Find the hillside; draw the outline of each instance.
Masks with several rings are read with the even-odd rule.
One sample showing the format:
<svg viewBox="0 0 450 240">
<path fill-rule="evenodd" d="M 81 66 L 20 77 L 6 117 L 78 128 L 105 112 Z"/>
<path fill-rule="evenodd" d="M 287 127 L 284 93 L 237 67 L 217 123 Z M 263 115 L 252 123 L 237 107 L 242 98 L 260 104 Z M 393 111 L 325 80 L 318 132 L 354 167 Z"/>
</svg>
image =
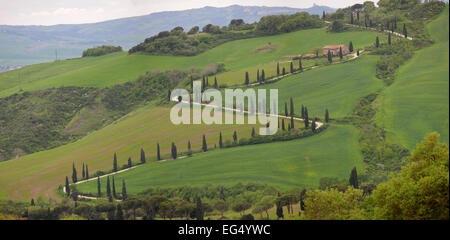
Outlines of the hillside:
<svg viewBox="0 0 450 240">
<path fill-rule="evenodd" d="M 425 135 L 436 130 L 440 134 L 443 142 L 449 143 L 449 74 L 448 70 L 449 64 L 449 9 L 447 7 L 439 18 L 435 20 L 426 27 L 435 42 L 432 46 L 416 52 L 413 58 L 400 68 L 393 85 L 387 89 L 382 100 L 382 108 L 378 115 L 379 121 L 386 129 L 389 136 L 410 149 L 414 149 L 415 145 L 421 141 Z"/>
<path fill-rule="evenodd" d="M 21 89 L 25 91 L 32 91 L 54 87 L 67 86 L 104 87 L 135 80 L 140 75 L 148 71 L 177 69 L 184 70 L 196 68 L 202 71 L 210 64 L 219 63 L 224 63 L 227 71 L 218 77 L 219 84 L 236 85 L 243 84 L 245 75 L 239 76 L 235 72 L 248 68 L 256 68 L 262 64 L 277 64 L 274 62 L 284 57 L 312 52 L 314 48 L 332 44 L 347 44 L 352 40 L 356 48 L 373 44 L 377 34 L 372 32 L 364 32 L 360 31 L 339 33 L 327 33 L 325 29 L 313 29 L 272 36 L 255 38 L 236 41 L 223 44 L 202 54 L 192 57 L 154 56 L 139 54 L 116 53 L 103 56 L 78 59 L 39 64 L 26 67 L 16 71 L 12 71 L 0 74 L 0 98 L 16 93 Z M 265 47 L 270 43 L 272 47 L 267 51 L 259 50 Z M 252 77 L 257 73 L 251 73 Z"/>
<path fill-rule="evenodd" d="M 96 45 L 121 45 L 125 50 L 135 45 L 144 39 L 161 31 L 180 26 L 188 29 L 196 25 L 202 26 L 212 24 L 221 26 L 228 25 L 232 19 L 244 19 L 245 22 L 252 23 L 259 20 L 262 16 L 281 14 L 292 14 L 296 12 L 306 12 L 320 15 L 324 11 L 333 13 L 335 9 L 315 5 L 311 8 L 301 9 L 282 7 L 263 7 L 235 5 L 221 8 L 207 7 L 182 11 L 160 12 L 147 15 L 107 21 L 98 23 L 71 25 L 39 26 L 14 26 L 0 25 L 0 65 L 25 65 L 51 61 L 55 60 L 55 49 L 58 49 L 58 59 L 80 57 L 83 50 Z"/>
</svg>

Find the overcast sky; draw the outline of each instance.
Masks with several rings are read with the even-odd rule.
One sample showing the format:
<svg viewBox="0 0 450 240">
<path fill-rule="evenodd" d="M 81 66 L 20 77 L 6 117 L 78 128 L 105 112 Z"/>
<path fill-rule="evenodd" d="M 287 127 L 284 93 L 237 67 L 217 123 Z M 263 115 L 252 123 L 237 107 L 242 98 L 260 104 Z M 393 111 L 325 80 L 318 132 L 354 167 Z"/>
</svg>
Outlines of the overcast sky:
<svg viewBox="0 0 450 240">
<path fill-rule="evenodd" d="M 177 10 L 182 10 L 207 6 L 223 7 L 235 4 L 250 6 L 284 6 L 298 8 L 306 8 L 311 7 L 314 3 L 318 5 L 324 5 L 336 8 L 343 7 L 362 2 L 361 0 L 0 0 L 0 25 L 40 25 L 71 24 L 88 23 L 133 16 L 145 15 L 155 12 Z"/>
</svg>

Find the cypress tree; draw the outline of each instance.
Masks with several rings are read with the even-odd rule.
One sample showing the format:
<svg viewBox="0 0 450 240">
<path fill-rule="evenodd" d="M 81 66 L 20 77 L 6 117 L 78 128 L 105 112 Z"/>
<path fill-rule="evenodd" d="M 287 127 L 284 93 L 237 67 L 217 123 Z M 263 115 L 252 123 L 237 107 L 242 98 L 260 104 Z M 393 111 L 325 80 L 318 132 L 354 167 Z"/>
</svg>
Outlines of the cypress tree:
<svg viewBox="0 0 450 240">
<path fill-rule="evenodd" d="M 67 196 L 70 196 L 70 186 L 69 181 L 67 176 L 66 175 L 65 183 L 65 187 Z M 34 203 L 34 199 L 33 202 L 31 203 Z"/>
<path fill-rule="evenodd" d="M 322 19 L 325 20 L 326 16 L 326 14 L 324 10 L 323 12 Z"/>
<path fill-rule="evenodd" d="M 378 35 L 376 38 L 376 48 L 379 48 L 380 44 Z"/>
<path fill-rule="evenodd" d="M 352 41 L 350 41 L 349 46 L 349 51 L 352 52 L 354 51 L 354 49 Z"/>
<path fill-rule="evenodd" d="M 206 84 L 206 80 L 204 74 L 202 77 L 202 88 L 201 86 L 202 91 L 204 91 Z"/>
<path fill-rule="evenodd" d="M 291 121 L 290 125 L 293 130 L 295 127 L 294 122 L 294 118 L 295 117 L 291 116 Z"/>
<path fill-rule="evenodd" d="M 191 74 L 190 79 L 190 83 L 191 89 L 193 92 L 193 81 L 194 83 L 193 78 Z"/>
<path fill-rule="evenodd" d="M 72 178 L 72 182 L 75 183 L 77 182 L 77 171 L 73 162 L 73 167 Z"/>
<path fill-rule="evenodd" d="M 285 128 L 285 123 L 283 118 L 282 120 L 282 129 L 284 132 Z"/>
<path fill-rule="evenodd" d="M 31 201 L 30 205 L 33 206 L 35 206 L 34 198 L 32 198 Z M 67 177 L 66 178 L 67 180 Z"/>
<path fill-rule="evenodd" d="M 390 47 L 391 45 L 391 33 L 389 33 L 388 36 L 388 43 Z"/>
<path fill-rule="evenodd" d="M 97 195 L 100 199 L 101 195 L 101 183 L 99 175 L 97 178 L 97 191 L 98 191 Z"/>
<path fill-rule="evenodd" d="M 128 168 L 131 168 L 132 166 L 132 161 L 130 156 L 128 159 Z"/>
<path fill-rule="evenodd" d="M 264 82 L 265 80 L 265 72 L 263 68 L 261 76 L 261 82 Z"/>
<path fill-rule="evenodd" d="M 86 175 L 85 173 L 86 177 L 85 175 L 86 179 L 89 179 L 89 174 L 88 165 L 86 165 Z"/>
<path fill-rule="evenodd" d="M 250 73 L 246 72 L 245 77 L 245 85 L 248 85 L 249 83 L 249 74 Z"/>
<path fill-rule="evenodd" d="M 359 26 L 360 17 L 360 13 L 361 12 L 357 11 L 357 22 Z"/>
<path fill-rule="evenodd" d="M 315 118 L 312 122 L 311 127 L 312 131 L 315 132 L 316 128 L 316 120 Z"/>
<path fill-rule="evenodd" d="M 169 88 L 168 93 L 168 100 L 170 103 L 171 99 L 171 91 Z"/>
<path fill-rule="evenodd" d="M 407 24 L 403 24 L 403 34 L 406 39 L 408 36 L 406 25 Z"/>
<path fill-rule="evenodd" d="M 223 143 L 222 134 L 220 131 L 219 140 L 219 147 L 222 148 L 223 148 Z"/>
<path fill-rule="evenodd" d="M 82 166 L 82 178 L 85 179 L 85 166 L 83 161 Z"/>
<path fill-rule="evenodd" d="M 290 67 L 290 72 L 293 73 L 294 73 L 294 68 L 293 63 L 291 60 Z"/>
<path fill-rule="evenodd" d="M 161 159 L 160 150 L 160 146 L 158 142 L 157 145 L 157 160 L 160 161 Z"/>
<path fill-rule="evenodd" d="M 350 185 L 354 187 L 352 188 L 358 189 L 358 183 L 357 172 L 356 167 L 354 167 L 351 172 L 349 180 Z"/>
<path fill-rule="evenodd" d="M 214 88 L 216 88 L 217 90 L 218 86 L 217 77 L 215 77 L 214 80 Z"/>
<path fill-rule="evenodd" d="M 209 77 L 207 75 L 206 80 L 206 86 L 210 87 L 209 86 Z"/>
<path fill-rule="evenodd" d="M 236 145 L 238 138 L 237 137 L 237 133 L 238 132 L 234 131 L 233 136 L 233 140 Z"/>
<path fill-rule="evenodd" d="M 330 50 L 328 50 L 328 54 L 327 55 L 329 63 L 332 63 L 332 55 Z"/>
<path fill-rule="evenodd" d="M 302 58 L 300 58 L 299 61 L 299 70 L 302 71 L 303 71 L 302 60 Z"/>
<path fill-rule="evenodd" d="M 281 75 L 280 74 L 280 66 L 278 61 L 277 66 L 277 76 Z"/>
<path fill-rule="evenodd" d="M 350 24 L 354 24 L 354 18 L 353 13 L 352 11 L 351 16 Z"/>
<path fill-rule="evenodd" d="M 118 204 L 116 208 L 116 213 L 115 220 L 124 220 L 124 218 L 122 208 L 120 204 Z"/>
<path fill-rule="evenodd" d="M 294 116 L 294 104 L 293 99 L 294 98 L 290 97 L 290 116 Z"/>
<path fill-rule="evenodd" d="M 112 189 L 113 197 L 116 198 L 117 198 L 115 186 L 115 179 L 113 175 L 112 177 Z"/>
<path fill-rule="evenodd" d="M 341 48 L 340 46 L 339 55 L 339 56 L 342 61 L 343 57 L 342 46 Z"/>
<path fill-rule="evenodd" d="M 191 157 L 192 156 L 192 152 L 191 143 L 189 139 L 188 144 L 188 156 Z"/>
<path fill-rule="evenodd" d="M 204 134 L 203 136 L 202 143 L 202 148 L 203 152 L 207 152 L 208 149 L 207 148 L 206 138 Z"/>
<path fill-rule="evenodd" d="M 306 198 L 306 189 L 303 189 L 300 194 L 300 207 L 301 211 L 304 211 L 305 209 L 305 205 L 304 201 Z"/>
<path fill-rule="evenodd" d="M 305 123 L 305 128 L 308 128 L 309 126 L 309 119 L 307 107 L 305 107 L 305 115 L 304 119 Z"/>
<path fill-rule="evenodd" d="M 329 113 L 328 109 L 326 109 L 325 114 L 325 122 L 328 123 L 329 121 Z"/>
<path fill-rule="evenodd" d="M 140 156 L 140 160 L 142 164 L 146 162 L 146 159 L 144 150 L 141 148 Z"/>
<path fill-rule="evenodd" d="M 259 68 L 257 71 L 257 82 L 260 82 L 260 77 Z"/>
<path fill-rule="evenodd" d="M 285 104 L 285 116 L 288 117 L 288 109 L 286 101 Z"/>
<path fill-rule="evenodd" d="M 255 134 L 255 129 L 253 126 L 251 136 L 254 137 L 255 137 L 256 133 Z"/>
<path fill-rule="evenodd" d="M 282 70 L 282 75 L 286 75 L 286 71 L 284 66 Z"/>
<path fill-rule="evenodd" d="M 115 152 L 114 154 L 113 167 L 113 171 L 116 172 L 117 172 L 118 168 L 117 161 L 117 156 Z"/>
<path fill-rule="evenodd" d="M 177 159 L 177 150 L 176 146 L 174 142 L 172 142 L 171 150 L 172 154 L 172 158 L 175 159 Z"/>
<path fill-rule="evenodd" d="M 357 51 L 357 55 L 359 58 L 360 54 L 360 51 L 358 49 Z"/>
<path fill-rule="evenodd" d="M 122 199 L 125 200 L 127 199 L 127 194 L 125 181 L 123 178 L 122 183 Z"/>
<path fill-rule="evenodd" d="M 303 104 L 302 103 L 301 112 L 301 117 L 304 118 L 305 116 L 305 109 Z"/>
<path fill-rule="evenodd" d="M 108 199 L 111 203 L 112 201 L 111 189 L 109 175 L 107 178 L 107 182 L 106 191 L 108 198 Z"/>
</svg>

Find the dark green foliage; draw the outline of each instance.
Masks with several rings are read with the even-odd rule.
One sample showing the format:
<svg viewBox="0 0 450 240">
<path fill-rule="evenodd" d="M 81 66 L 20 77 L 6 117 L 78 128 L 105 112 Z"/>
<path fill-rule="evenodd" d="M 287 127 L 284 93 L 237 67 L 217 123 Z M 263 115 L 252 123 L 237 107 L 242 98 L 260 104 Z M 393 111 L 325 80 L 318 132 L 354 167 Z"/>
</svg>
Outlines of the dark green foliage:
<svg viewBox="0 0 450 240">
<path fill-rule="evenodd" d="M 340 21 L 333 21 L 331 25 L 329 26 L 328 31 L 331 32 L 335 33 L 344 32 L 346 29 L 345 25 Z"/>
<path fill-rule="evenodd" d="M 404 24 L 403 27 L 403 34 L 406 39 L 408 36 L 408 34 L 406 24 Z"/>
<path fill-rule="evenodd" d="M 304 12 L 300 12 L 292 15 L 275 15 L 262 17 L 258 23 L 257 22 L 256 30 L 263 33 L 270 34 L 285 33 L 305 29 L 318 28 L 323 26 L 323 22 L 318 15 L 310 15 Z"/>
<path fill-rule="evenodd" d="M 205 152 L 208 150 L 207 146 L 206 139 L 205 135 L 203 135 L 202 140 L 202 151 Z"/>
<path fill-rule="evenodd" d="M 86 170 L 85 175 L 85 179 L 89 179 L 89 174 L 88 165 L 86 165 L 86 169 L 85 172 Z"/>
<path fill-rule="evenodd" d="M 358 180 L 356 167 L 354 167 L 351 172 L 349 180 L 349 183 L 352 187 L 353 185 L 353 188 L 357 189 L 358 187 Z"/>
<path fill-rule="evenodd" d="M 177 152 L 177 148 L 174 142 L 172 142 L 171 149 L 171 154 L 173 159 L 177 159 L 178 154 Z"/>
<path fill-rule="evenodd" d="M 253 215 L 251 214 L 245 214 L 247 215 L 243 215 L 240 219 L 240 220 L 247 221 L 251 221 L 255 220 Z"/>
<path fill-rule="evenodd" d="M 73 163 L 72 179 L 72 182 L 75 183 L 77 182 L 77 171 L 75 167 L 75 164 Z"/>
<path fill-rule="evenodd" d="M 339 56 L 342 61 L 343 57 L 342 46 L 341 48 L 340 46 L 339 55 Z"/>
<path fill-rule="evenodd" d="M 283 118 L 282 120 L 282 129 L 284 132 L 285 128 L 285 122 Z"/>
<path fill-rule="evenodd" d="M 217 77 L 214 77 L 214 88 L 216 88 L 217 90 L 218 86 Z"/>
<path fill-rule="evenodd" d="M 118 171 L 118 168 L 117 157 L 116 153 L 114 153 L 113 166 L 113 171 L 116 172 Z"/>
<path fill-rule="evenodd" d="M 376 43 L 375 44 L 376 48 L 379 48 L 380 47 L 380 43 L 378 35 L 376 38 Z"/>
<path fill-rule="evenodd" d="M 196 200 L 196 207 L 194 211 L 194 215 L 197 220 L 203 220 L 204 218 L 204 211 L 202 202 L 200 197 L 197 197 Z"/>
<path fill-rule="evenodd" d="M 250 73 L 246 72 L 245 77 L 245 84 L 248 85 L 249 83 L 249 74 Z"/>
<path fill-rule="evenodd" d="M 282 206 L 281 201 L 277 200 L 279 201 L 276 201 L 276 214 L 278 218 L 278 219 L 283 218 L 284 218 L 283 210 Z M 280 197 L 280 195 L 278 192 L 278 197 Z"/>
<path fill-rule="evenodd" d="M 312 131 L 315 132 L 317 126 L 316 125 L 316 120 L 315 118 L 312 122 L 311 127 Z"/>
<path fill-rule="evenodd" d="M 82 166 L 82 178 L 85 179 L 85 166 L 83 161 Z"/>
<path fill-rule="evenodd" d="M 307 107 L 305 107 L 305 113 L 304 120 L 305 128 L 308 128 L 309 126 L 309 119 Z"/>
<path fill-rule="evenodd" d="M 255 137 L 256 135 L 255 129 L 253 126 L 252 130 L 251 137 Z"/>
<path fill-rule="evenodd" d="M 190 35 L 197 34 L 199 31 L 199 26 L 195 26 L 193 27 L 189 30 L 188 35 Z"/>
<path fill-rule="evenodd" d="M 295 113 L 294 110 L 295 107 L 294 106 L 293 98 L 291 96 L 290 99 L 290 116 L 294 116 Z"/>
<path fill-rule="evenodd" d="M 300 207 L 301 211 L 304 211 L 305 209 L 305 205 L 304 201 L 306 198 L 306 189 L 303 189 L 300 194 L 300 199 L 299 197 L 300 203 Z"/>
<path fill-rule="evenodd" d="M 106 190 L 107 196 L 109 201 L 112 202 L 112 198 L 111 189 L 110 179 L 108 175 L 107 180 Z"/>
<path fill-rule="evenodd" d="M 112 194 L 114 198 L 117 198 L 116 190 L 115 185 L 115 179 L 113 175 L 112 177 Z"/>
<path fill-rule="evenodd" d="M 65 183 L 66 195 L 69 196 L 70 196 L 70 186 L 69 181 L 67 176 L 66 175 Z M 34 200 L 33 198 L 32 201 L 33 204 L 31 205 L 34 205 Z"/>
<path fill-rule="evenodd" d="M 159 143 L 157 143 L 157 160 L 160 161 L 161 160 L 160 147 Z"/>
<path fill-rule="evenodd" d="M 302 71 L 303 71 L 302 60 L 302 58 L 300 58 L 299 61 L 299 70 Z"/>
<path fill-rule="evenodd" d="M 222 148 L 223 148 L 223 143 L 222 134 L 220 131 L 219 140 L 219 147 Z"/>
<path fill-rule="evenodd" d="M 284 66 L 282 70 L 282 75 L 286 75 L 286 70 Z"/>
<path fill-rule="evenodd" d="M 287 103 L 285 101 L 285 115 L 287 118 L 289 114 L 288 109 Z"/>
<path fill-rule="evenodd" d="M 302 103 L 301 112 L 301 117 L 304 118 L 305 116 L 305 108 L 303 104 Z"/>
<path fill-rule="evenodd" d="M 118 46 L 117 47 L 113 46 L 107 46 L 103 45 L 98 47 L 88 49 L 84 51 L 83 50 L 82 57 L 87 57 L 100 56 L 116 52 L 120 52 L 122 51 L 122 47 Z"/>
<path fill-rule="evenodd" d="M 329 112 L 327 108 L 325 111 L 325 122 L 328 123 L 329 121 Z"/>
<path fill-rule="evenodd" d="M 391 46 L 391 33 L 389 33 L 388 36 L 388 45 Z"/>
<path fill-rule="evenodd" d="M 294 73 L 294 68 L 293 63 L 291 60 L 290 67 L 290 72 L 293 73 Z"/>
<path fill-rule="evenodd" d="M 278 61 L 277 66 L 277 76 L 281 75 L 280 74 L 280 66 Z"/>
<path fill-rule="evenodd" d="M 264 82 L 265 80 L 265 72 L 263 68 L 261 75 L 261 82 Z"/>
<path fill-rule="evenodd" d="M 140 161 L 141 163 L 145 163 L 146 162 L 146 158 L 144 150 L 141 148 L 140 155 Z"/>
<path fill-rule="evenodd" d="M 32 197 L 30 205 L 33 206 L 35 206 L 35 203 L 33 198 Z M 68 178 L 66 177 L 67 182 L 66 180 L 67 184 L 68 182 Z M 67 189 L 67 188 L 66 187 L 66 189 Z"/>
<path fill-rule="evenodd" d="M 114 219 L 117 220 L 124 220 L 123 212 L 122 208 L 120 204 L 118 204 L 116 210 L 116 215 Z"/>
<path fill-rule="evenodd" d="M 128 166 L 126 167 L 131 168 L 132 166 L 132 162 L 131 157 L 129 157 L 127 162 L 128 164 Z"/>
<path fill-rule="evenodd" d="M 328 50 L 327 58 L 328 58 L 329 63 L 332 63 L 332 55 L 330 50 Z"/>
<path fill-rule="evenodd" d="M 128 198 L 126 187 L 126 184 L 124 178 L 122 181 L 122 199 L 125 200 Z"/>
<path fill-rule="evenodd" d="M 260 82 L 260 73 L 258 68 L 257 73 L 257 82 Z"/>
<path fill-rule="evenodd" d="M 233 136 L 233 140 L 235 144 L 236 144 L 238 140 L 237 133 L 238 132 L 234 131 Z"/>
<path fill-rule="evenodd" d="M 295 129 L 294 118 L 295 117 L 291 116 L 291 120 L 290 127 L 291 129 Z"/>
</svg>

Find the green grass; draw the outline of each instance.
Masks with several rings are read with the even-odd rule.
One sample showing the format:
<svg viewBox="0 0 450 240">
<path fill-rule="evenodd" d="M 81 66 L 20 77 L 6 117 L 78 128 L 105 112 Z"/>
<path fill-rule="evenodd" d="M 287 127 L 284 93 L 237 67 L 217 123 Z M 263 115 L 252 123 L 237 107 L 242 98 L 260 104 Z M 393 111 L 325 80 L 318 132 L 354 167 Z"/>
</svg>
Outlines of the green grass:
<svg viewBox="0 0 450 240">
<path fill-rule="evenodd" d="M 161 153 L 168 156 L 170 152 L 170 146 L 172 142 L 176 143 L 178 151 L 182 152 L 187 150 L 187 143 L 190 139 L 194 151 L 200 150 L 202 143 L 202 135 L 205 134 L 209 148 L 213 148 L 216 143 L 218 145 L 219 132 L 223 132 L 223 141 L 232 140 L 232 135 L 235 129 L 239 138 L 250 138 L 252 125 L 173 125 L 170 119 L 170 109 L 166 108 L 147 106 L 128 115 L 119 121 L 89 135 L 76 142 L 53 149 L 24 156 L 20 158 L 0 163 L 0 199 L 25 199 L 41 195 L 45 197 L 54 197 L 57 186 L 63 183 L 65 176 L 71 176 L 72 172 L 71 167 L 73 162 L 77 166 L 80 178 L 82 162 L 88 164 L 91 176 L 98 170 L 112 170 L 113 154 L 117 151 L 119 167 L 126 163 L 129 156 L 134 162 L 138 162 L 140 149 L 144 148 L 148 160 L 156 160 L 156 144 L 160 142 Z M 296 126 L 301 127 L 300 123 Z"/>
<path fill-rule="evenodd" d="M 387 129 L 388 136 L 392 138 L 399 143 L 410 149 L 414 149 L 416 144 L 420 142 L 427 134 L 436 131 L 441 134 L 441 141 L 449 144 L 449 43 L 448 39 L 449 29 L 449 13 L 447 7 L 443 14 L 427 26 L 427 29 L 436 43 L 430 47 L 417 51 L 412 59 L 399 69 L 394 84 L 385 91 L 383 98 L 382 108 L 377 117 L 380 124 Z"/>
<path fill-rule="evenodd" d="M 172 69 L 188 69 L 195 67 L 202 69 L 209 64 L 221 62 L 225 63 L 227 70 L 233 71 L 270 63 L 287 56 L 309 53 L 316 47 L 332 44 L 347 44 L 352 40 L 356 48 L 373 44 L 376 34 L 371 32 L 347 32 L 336 34 L 327 33 L 324 29 L 314 29 L 273 36 L 241 40 L 227 43 L 194 57 L 152 56 L 140 54 L 129 55 L 124 52 L 99 57 L 78 59 L 33 65 L 19 70 L 0 74 L 0 98 L 19 92 L 21 88 L 26 91 L 33 91 L 47 88 L 63 86 L 79 86 L 104 87 L 135 80 L 143 73 L 157 69 L 163 70 Z M 245 75 L 238 77 L 231 74 L 230 76 L 224 75 L 218 79 L 220 83 L 225 83 L 229 85 L 242 84 Z M 269 44 L 273 47 L 268 50 L 260 50 Z"/>
<path fill-rule="evenodd" d="M 288 77 L 275 83 L 263 86 L 263 88 L 272 89 L 278 89 L 279 99 L 279 111 L 284 115 L 284 102 L 289 103 L 291 97 L 293 97 L 296 112 L 299 116 L 302 104 L 308 107 L 308 112 L 310 117 L 318 117 L 324 120 L 325 109 L 328 108 L 330 113 L 330 118 L 341 118 L 351 114 L 355 104 L 361 98 L 380 89 L 383 85 L 382 81 L 375 77 L 375 65 L 377 57 L 363 54 L 360 58 L 346 63 L 332 65 L 315 69 L 299 74 Z"/>
<path fill-rule="evenodd" d="M 357 166 L 360 170 L 362 165 L 358 142 L 358 130 L 351 126 L 332 126 L 327 131 L 312 137 L 285 142 L 240 147 L 204 153 L 190 158 L 151 163 L 119 174 L 115 176 L 116 180 L 126 179 L 128 193 L 137 193 L 152 187 L 173 187 L 185 185 L 220 184 L 233 184 L 239 182 L 250 182 L 259 181 L 278 185 L 283 190 L 296 186 L 317 186 L 321 177 L 332 177 L 347 178 L 352 167 Z M 80 191 L 96 194 L 97 190 L 96 180 L 76 186 Z M 105 187 L 105 178 L 101 181 Z"/>
</svg>

